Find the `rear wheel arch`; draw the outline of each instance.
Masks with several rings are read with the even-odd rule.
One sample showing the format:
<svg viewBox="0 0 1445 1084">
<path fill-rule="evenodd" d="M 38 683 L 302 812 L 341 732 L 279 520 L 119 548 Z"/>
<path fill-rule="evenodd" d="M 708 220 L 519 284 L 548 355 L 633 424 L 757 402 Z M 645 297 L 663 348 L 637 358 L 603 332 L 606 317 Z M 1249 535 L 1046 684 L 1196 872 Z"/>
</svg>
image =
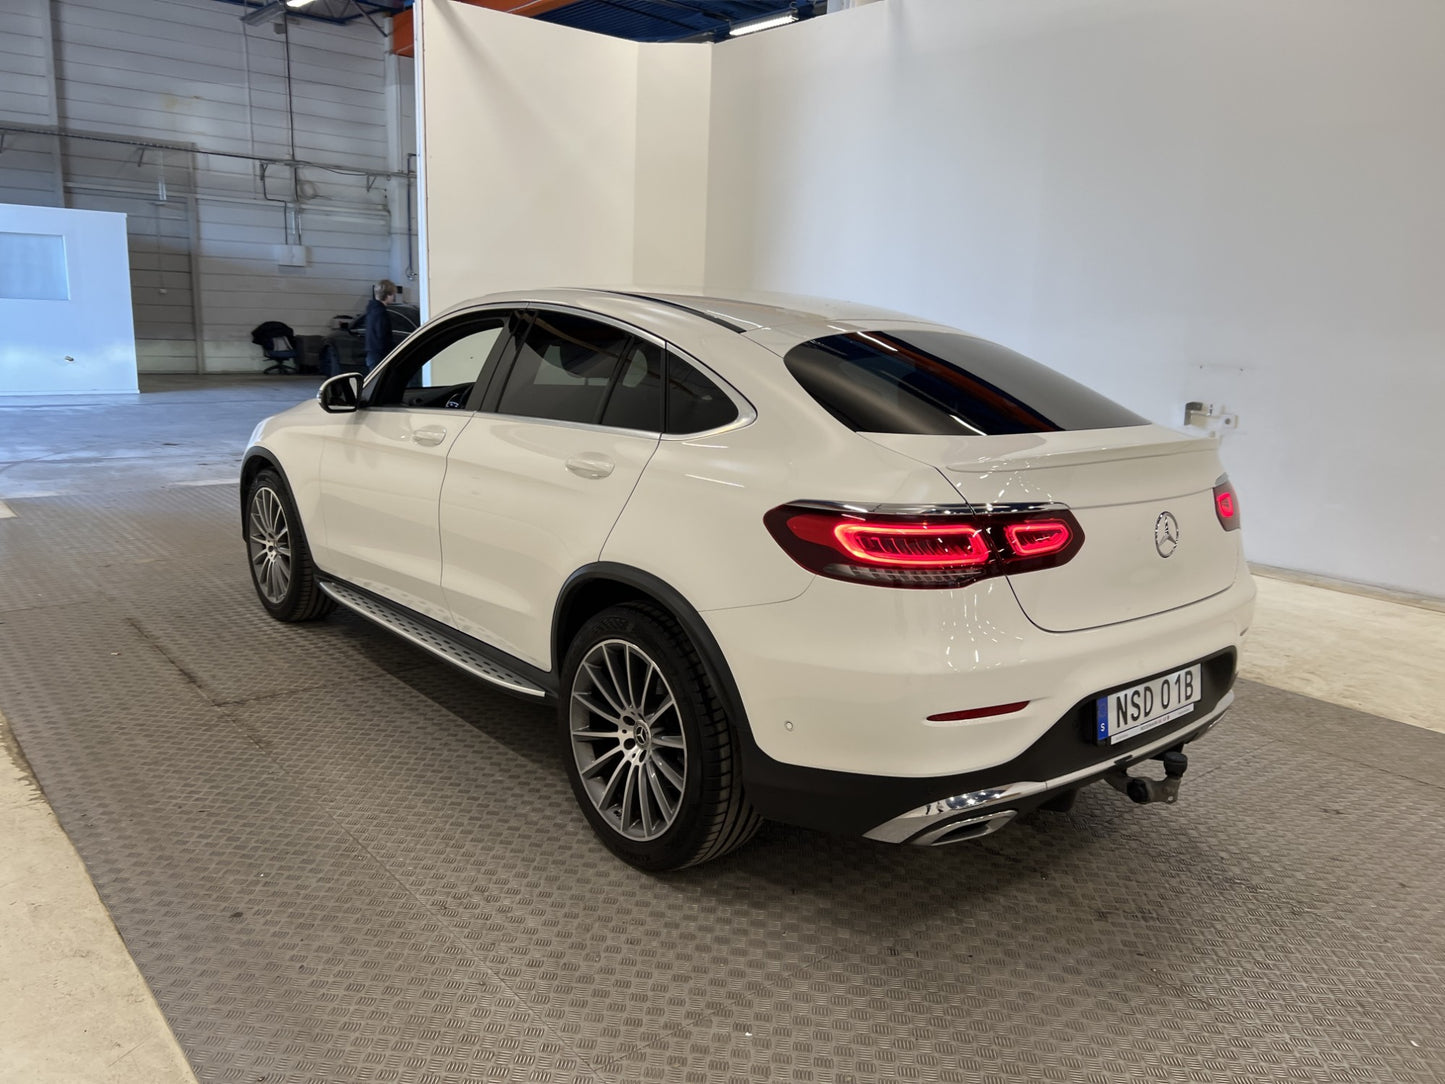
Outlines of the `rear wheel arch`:
<svg viewBox="0 0 1445 1084">
<path fill-rule="evenodd" d="M 559 675 L 571 641 L 590 617 L 612 606 L 635 603 L 657 610 L 676 623 L 693 645 L 734 730 L 747 746 L 751 744 L 751 732 L 737 687 L 722 651 L 699 612 L 678 591 L 656 576 L 635 567 L 612 562 L 599 562 L 575 571 L 564 584 L 555 607 L 552 628 L 552 666 Z"/>
</svg>

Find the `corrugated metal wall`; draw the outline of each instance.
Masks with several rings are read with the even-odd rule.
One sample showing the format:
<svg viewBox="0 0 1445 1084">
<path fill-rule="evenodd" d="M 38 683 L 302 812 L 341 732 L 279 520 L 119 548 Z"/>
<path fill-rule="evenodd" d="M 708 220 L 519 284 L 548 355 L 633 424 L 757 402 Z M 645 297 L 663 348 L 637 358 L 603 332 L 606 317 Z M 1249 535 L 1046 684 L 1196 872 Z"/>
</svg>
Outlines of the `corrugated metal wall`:
<svg viewBox="0 0 1445 1084">
<path fill-rule="evenodd" d="M 355 310 L 377 277 L 403 279 L 410 262 L 405 214 L 406 182 L 386 175 L 405 170 L 411 149 L 411 61 L 389 57 L 383 37 L 365 20 L 343 27 L 292 19 L 284 36 L 274 32 L 282 23 L 245 28 L 238 8 L 205 0 L 6 0 L 6 33 L 0 36 L 0 122 L 58 126 L 64 131 L 180 145 L 167 150 L 81 138 L 8 133 L 0 157 L 0 200 L 121 211 L 128 215 L 138 352 L 143 371 L 245 370 L 265 365 L 248 334 L 262 320 L 281 319 L 303 334 L 323 333 L 333 315 Z M 305 267 L 281 266 L 278 246 L 305 245 L 309 259 Z M 293 157 L 339 169 L 277 164 Z M 289 117 L 286 73 L 288 45 L 291 80 Z M 274 159 L 270 165 L 226 154 Z"/>
</svg>

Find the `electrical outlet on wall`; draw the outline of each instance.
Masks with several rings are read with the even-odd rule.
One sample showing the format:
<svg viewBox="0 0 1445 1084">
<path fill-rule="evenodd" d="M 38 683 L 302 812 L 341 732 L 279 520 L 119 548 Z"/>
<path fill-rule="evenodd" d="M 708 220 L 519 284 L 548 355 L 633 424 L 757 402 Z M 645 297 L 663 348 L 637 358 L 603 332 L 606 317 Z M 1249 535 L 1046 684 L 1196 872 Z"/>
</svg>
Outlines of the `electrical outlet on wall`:
<svg viewBox="0 0 1445 1084">
<path fill-rule="evenodd" d="M 1201 429 L 1214 435 L 1222 437 L 1225 432 L 1237 429 L 1239 424 L 1238 414 L 1228 411 L 1224 404 L 1200 401 L 1190 401 L 1185 404 L 1184 424 L 1189 427 Z"/>
</svg>

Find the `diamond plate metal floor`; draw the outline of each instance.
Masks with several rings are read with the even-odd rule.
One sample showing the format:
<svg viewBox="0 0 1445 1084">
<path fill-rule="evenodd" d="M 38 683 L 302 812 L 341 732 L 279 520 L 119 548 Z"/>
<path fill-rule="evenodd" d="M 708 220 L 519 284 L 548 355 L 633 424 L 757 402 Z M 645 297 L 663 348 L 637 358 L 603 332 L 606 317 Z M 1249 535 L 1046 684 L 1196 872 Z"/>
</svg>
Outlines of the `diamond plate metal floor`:
<svg viewBox="0 0 1445 1084">
<path fill-rule="evenodd" d="M 1069 816 L 1038 814 L 981 843 L 918 851 L 770 826 L 740 855 L 681 875 L 651 878 L 619 864 L 595 842 L 572 802 L 545 712 L 490 690 L 342 611 L 315 626 L 283 627 L 264 615 L 247 580 L 232 486 L 12 500 L 17 518 L 0 521 L 0 705 L 202 1082 L 557 1082 L 1192 1081 L 1445 1081 L 1445 737 L 1249 683 L 1220 732 L 1199 744 L 1177 808 L 1134 808 L 1109 788 L 1091 788 Z"/>
</svg>

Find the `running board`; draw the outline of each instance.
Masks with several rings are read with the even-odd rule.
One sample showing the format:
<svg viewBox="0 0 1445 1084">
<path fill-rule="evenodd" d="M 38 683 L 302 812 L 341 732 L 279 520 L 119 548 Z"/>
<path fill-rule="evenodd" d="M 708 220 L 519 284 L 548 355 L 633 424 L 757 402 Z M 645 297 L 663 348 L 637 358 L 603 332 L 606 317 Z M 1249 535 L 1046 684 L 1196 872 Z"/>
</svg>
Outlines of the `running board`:
<svg viewBox="0 0 1445 1084">
<path fill-rule="evenodd" d="M 326 594 L 340 604 L 425 650 L 478 678 L 516 693 L 540 698 L 545 696 L 544 690 L 534 683 L 400 609 L 372 596 L 335 581 L 321 581 L 319 585 Z"/>
</svg>

